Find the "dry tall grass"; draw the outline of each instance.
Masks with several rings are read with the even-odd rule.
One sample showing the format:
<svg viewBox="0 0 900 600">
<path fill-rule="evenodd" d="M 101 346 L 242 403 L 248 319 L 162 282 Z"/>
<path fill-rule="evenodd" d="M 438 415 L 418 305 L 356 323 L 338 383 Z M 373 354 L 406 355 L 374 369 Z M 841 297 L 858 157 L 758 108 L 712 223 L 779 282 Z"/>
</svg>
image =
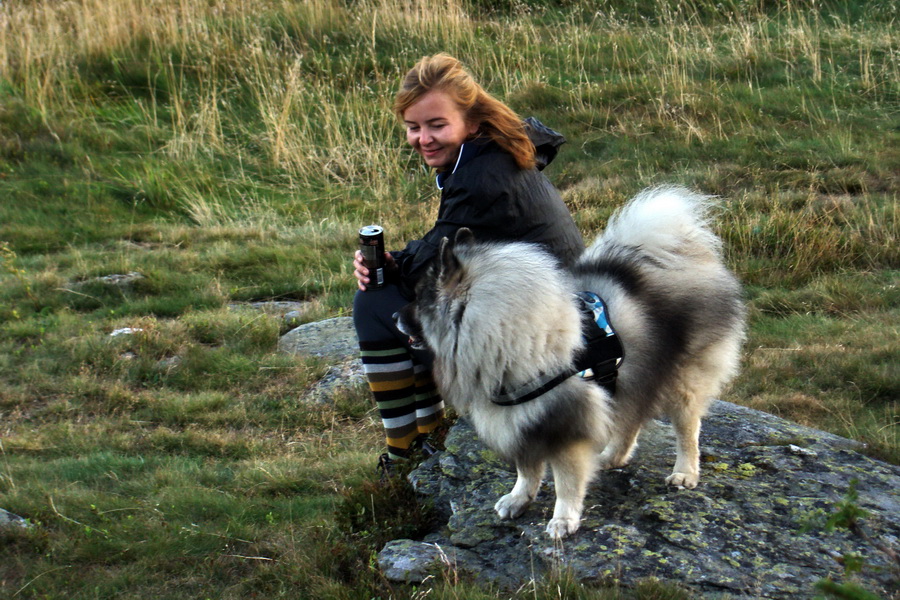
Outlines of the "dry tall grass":
<svg viewBox="0 0 900 600">
<path fill-rule="evenodd" d="M 385 140 L 397 139 L 396 124 L 389 110 L 398 67 L 383 75 L 376 52 L 376 41 L 386 36 L 401 39 L 406 31 L 451 44 L 472 32 L 460 4 L 451 0 L 437 5 L 420 1 L 401 3 L 378 0 L 357 3 L 353 8 L 334 0 L 248 2 L 133 0 L 114 1 L 84 0 L 78 2 L 6 3 L 0 9 L 0 74 L 21 89 L 25 101 L 47 115 L 65 113 L 91 118 L 81 99 L 86 86 L 78 70 L 93 58 L 127 61 L 133 58 L 146 64 L 148 80 L 161 71 L 164 87 L 172 92 L 170 116 L 174 133 L 164 149 L 175 160 L 188 161 L 198 155 L 238 151 L 225 140 L 225 123 L 237 137 L 256 142 L 273 168 L 281 169 L 294 185 L 308 185 L 326 176 L 337 182 L 369 183 L 376 198 L 388 195 L 389 181 L 406 168 L 400 153 Z M 260 131 L 247 128 L 232 101 L 239 90 L 251 90 L 253 107 L 265 127 Z M 327 57 L 307 51 L 308 41 L 339 32 L 350 44 L 342 44 L 341 52 Z M 134 97 L 151 124 L 158 123 L 157 110 L 152 101 Z M 200 73 L 201 88 L 189 94 L 185 88 L 186 72 Z M 374 78 L 358 73 L 356 64 L 369 62 Z M 259 17 L 270 12 L 279 15 L 277 23 Z"/>
<path fill-rule="evenodd" d="M 787 37 L 769 26 L 769 16 L 749 13 L 725 23 L 691 23 L 683 8 L 661 2 L 661 27 L 643 30 L 639 40 L 614 13 L 596 12 L 592 21 L 572 18 L 544 28 L 544 41 L 528 21 L 486 27 L 470 17 L 464 0 L 445 0 L 437 4 L 420 0 L 363 0 L 350 4 L 335 0 L 235 2 L 196 0 L 83 0 L 60 2 L 5 2 L 0 9 L 0 74 L 21 90 L 25 101 L 47 115 L 92 116 L 82 100 L 87 84 L 79 71 L 92 59 L 142 62 L 148 79 L 160 75 L 171 92 L 169 117 L 175 130 L 164 150 L 180 162 L 211 153 L 245 153 L 248 139 L 263 153 L 247 160 L 263 160 L 283 173 L 293 185 L 309 185 L 327 180 L 364 186 L 376 200 L 388 198 L 409 167 L 389 106 L 398 77 L 421 53 L 414 48 L 429 47 L 457 53 L 497 94 L 508 98 L 524 87 L 552 80 L 566 79 L 570 109 L 577 109 L 585 96 L 598 93 L 596 69 L 611 54 L 636 97 L 646 93 L 647 74 L 653 74 L 658 117 L 669 117 L 688 142 L 733 136 L 734 126 L 703 126 L 684 109 L 717 95 L 716 87 L 698 91 L 691 74 L 730 65 L 739 70 L 767 58 L 787 63 L 796 77 L 825 88 L 837 85 L 828 50 L 830 37 L 855 37 L 866 92 L 896 90 L 900 69 L 897 50 L 887 42 L 891 60 L 873 60 L 874 36 L 889 36 L 888 31 L 857 31 L 850 23 L 824 26 L 812 11 L 791 11 Z M 251 128 L 241 112 L 247 99 L 234 97 L 249 90 L 263 130 Z M 329 54 L 310 51 L 312 42 L 334 36 L 341 51 Z M 151 125 L 158 122 L 158 111 L 152 99 L 134 98 Z M 565 49 L 565 60 L 546 60 L 547 48 Z M 757 84 L 749 71 L 735 75 L 751 89 Z M 185 90 L 188 72 L 201 82 L 200 89 Z M 620 52 L 621 45 L 642 45 L 641 51 Z M 491 47 L 478 39 L 486 34 L 497 38 Z M 397 48 L 385 59 L 384 47 Z"/>
</svg>

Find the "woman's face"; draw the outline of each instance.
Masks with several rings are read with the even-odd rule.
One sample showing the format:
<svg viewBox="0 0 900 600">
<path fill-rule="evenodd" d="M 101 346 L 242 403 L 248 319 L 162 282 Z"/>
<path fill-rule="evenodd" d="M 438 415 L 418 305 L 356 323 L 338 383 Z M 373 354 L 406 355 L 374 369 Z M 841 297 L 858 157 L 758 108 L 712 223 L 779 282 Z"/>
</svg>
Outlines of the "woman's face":
<svg viewBox="0 0 900 600">
<path fill-rule="evenodd" d="M 420 154 L 429 166 L 439 169 L 451 168 L 456 161 L 462 144 L 478 131 L 478 125 L 467 123 L 463 112 L 453 101 L 447 93 L 437 90 L 431 90 L 406 109 L 403 117 L 409 144 Z"/>
</svg>

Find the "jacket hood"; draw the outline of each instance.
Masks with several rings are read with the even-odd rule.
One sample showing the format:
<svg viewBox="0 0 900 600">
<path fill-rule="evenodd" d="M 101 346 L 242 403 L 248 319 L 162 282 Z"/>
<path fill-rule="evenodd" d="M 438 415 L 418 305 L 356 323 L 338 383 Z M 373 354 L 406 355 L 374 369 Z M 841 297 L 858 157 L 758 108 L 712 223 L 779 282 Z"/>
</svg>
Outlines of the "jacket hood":
<svg viewBox="0 0 900 600">
<path fill-rule="evenodd" d="M 566 142 L 566 138 L 560 133 L 542 124 L 539 120 L 534 117 L 527 117 L 524 121 L 526 132 L 534 145 L 536 150 L 535 158 L 536 162 L 536 168 L 541 171 L 555 158 L 561 145 Z"/>
</svg>

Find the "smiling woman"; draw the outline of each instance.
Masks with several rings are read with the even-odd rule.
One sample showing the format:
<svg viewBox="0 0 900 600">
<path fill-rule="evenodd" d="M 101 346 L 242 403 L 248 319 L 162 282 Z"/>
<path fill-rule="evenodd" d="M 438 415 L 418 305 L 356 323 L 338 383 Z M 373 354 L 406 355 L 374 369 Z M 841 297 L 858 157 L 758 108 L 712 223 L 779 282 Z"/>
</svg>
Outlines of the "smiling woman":
<svg viewBox="0 0 900 600">
<path fill-rule="evenodd" d="M 465 141 L 475 135 L 479 125 L 467 121 L 464 113 L 453 101 L 447 93 L 437 90 L 429 92 L 418 101 L 407 109 L 403 116 L 408 142 L 423 158 L 430 167 L 440 170 L 446 170 L 458 160 L 461 147 Z"/>
<path fill-rule="evenodd" d="M 556 189 L 539 170 L 551 161 L 565 138 L 534 120 L 522 121 L 508 106 L 486 93 L 456 58 L 443 54 L 423 58 L 403 79 L 393 109 L 405 126 L 408 143 L 437 173 L 437 186 L 442 191 L 436 224 L 422 239 L 409 242 L 404 250 L 385 254 L 387 286 L 369 290 L 369 269 L 358 252 L 354 264 L 359 289 L 354 302 L 354 317 L 364 369 L 382 417 L 387 436 L 388 453 L 382 456 L 381 464 L 389 469 L 393 461 L 407 458 L 415 443 L 423 444 L 425 436 L 437 427 L 443 414 L 443 403 L 430 376 L 430 352 L 412 348 L 393 322 L 392 315 L 415 297 L 415 285 L 434 259 L 443 237 L 453 238 L 460 227 L 470 228 L 479 240 L 528 241 L 543 245 L 563 263 L 570 264 L 583 248 L 581 235 Z"/>
</svg>

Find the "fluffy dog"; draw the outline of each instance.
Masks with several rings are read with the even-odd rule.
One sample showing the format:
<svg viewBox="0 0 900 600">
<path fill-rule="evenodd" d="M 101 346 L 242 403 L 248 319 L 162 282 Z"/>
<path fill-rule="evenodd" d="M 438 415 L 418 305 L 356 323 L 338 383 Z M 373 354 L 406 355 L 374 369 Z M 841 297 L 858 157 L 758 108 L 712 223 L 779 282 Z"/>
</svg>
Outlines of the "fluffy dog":
<svg viewBox="0 0 900 600">
<path fill-rule="evenodd" d="M 460 229 L 454 241 L 443 240 L 439 257 L 417 286 L 417 299 L 397 316 L 398 326 L 416 343 L 420 336 L 434 353 L 434 377 L 444 398 L 472 423 L 479 437 L 492 449 L 515 464 L 518 478 L 511 492 L 498 500 L 494 508 L 503 519 L 520 515 L 537 494 L 547 463 L 552 469 L 557 499 L 547 533 L 559 538 L 578 530 L 587 486 L 598 469 L 621 467 L 630 461 L 642 424 L 662 412 L 671 419 L 677 438 L 677 456 L 673 472 L 665 480 L 673 486 L 696 487 L 699 477 L 699 429 L 709 402 L 737 372 L 744 333 L 744 310 L 739 283 L 723 264 L 720 242 L 708 225 L 709 198 L 679 187 L 646 190 L 611 217 L 607 228 L 568 272 L 538 246 L 523 243 L 479 244 L 468 229 Z M 575 292 L 592 291 L 605 301 L 609 321 L 625 350 L 612 396 L 600 385 L 580 376 L 565 377 L 584 348 L 581 314 Z M 532 400 L 514 405 L 497 405 L 497 399 L 509 390 L 526 389 L 556 373 L 564 374 L 560 384 Z"/>
</svg>

